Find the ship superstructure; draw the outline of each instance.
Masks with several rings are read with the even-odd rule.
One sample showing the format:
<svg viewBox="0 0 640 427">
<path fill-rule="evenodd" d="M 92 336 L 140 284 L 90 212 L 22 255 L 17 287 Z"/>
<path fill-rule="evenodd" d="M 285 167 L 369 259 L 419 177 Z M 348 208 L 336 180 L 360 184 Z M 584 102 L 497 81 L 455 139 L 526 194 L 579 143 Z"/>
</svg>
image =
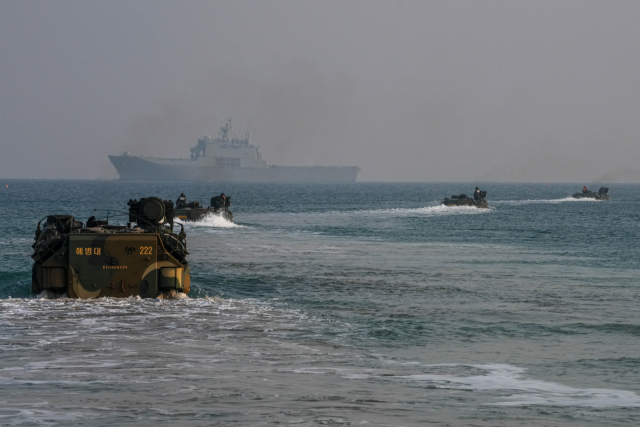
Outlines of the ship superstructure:
<svg viewBox="0 0 640 427">
<path fill-rule="evenodd" d="M 262 159 L 259 151 L 259 147 L 250 144 L 248 136 L 244 139 L 234 138 L 229 139 L 229 132 L 231 129 L 231 119 L 229 119 L 225 126 L 221 127 L 218 138 L 214 139 L 209 136 L 204 136 L 199 139 L 197 145 L 191 148 L 191 159 L 197 161 L 202 165 L 214 166 L 224 168 L 268 168 L 266 161 Z"/>
</svg>

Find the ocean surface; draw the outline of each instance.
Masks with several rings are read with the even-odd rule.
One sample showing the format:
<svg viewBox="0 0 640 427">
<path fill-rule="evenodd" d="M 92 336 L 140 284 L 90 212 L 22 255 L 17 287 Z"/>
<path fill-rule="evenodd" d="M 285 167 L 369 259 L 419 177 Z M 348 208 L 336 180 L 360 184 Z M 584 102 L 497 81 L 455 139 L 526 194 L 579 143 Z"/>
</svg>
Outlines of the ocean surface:
<svg viewBox="0 0 640 427">
<path fill-rule="evenodd" d="M 276 185 L 3 180 L 0 195 L 0 426 L 45 426 L 269 426 L 274 425 L 437 426 L 638 426 L 640 417 L 640 185 L 610 185 L 611 201 L 574 200 L 569 196 L 583 184 L 483 184 L 491 210 L 438 205 L 447 194 L 472 193 L 476 183 L 308 185 Z M 180 300 L 100 299 L 95 300 L 39 299 L 30 293 L 32 244 L 37 221 L 49 214 L 72 214 L 83 222 L 99 208 L 126 212 L 128 199 L 152 196 L 175 200 L 181 192 L 204 203 L 222 191 L 231 196 L 235 224 L 215 216 L 186 225 L 192 280 L 190 298 Z M 127 217 L 111 212 L 110 223 L 125 223 Z"/>
</svg>

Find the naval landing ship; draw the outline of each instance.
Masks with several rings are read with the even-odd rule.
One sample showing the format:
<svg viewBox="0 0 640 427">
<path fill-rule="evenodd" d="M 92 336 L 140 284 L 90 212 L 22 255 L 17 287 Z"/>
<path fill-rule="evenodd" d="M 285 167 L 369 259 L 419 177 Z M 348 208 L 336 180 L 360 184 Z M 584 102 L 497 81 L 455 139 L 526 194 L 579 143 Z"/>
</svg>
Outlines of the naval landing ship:
<svg viewBox="0 0 640 427">
<path fill-rule="evenodd" d="M 263 159 L 258 147 L 250 144 L 248 136 L 244 139 L 230 138 L 231 119 L 221 129 L 216 140 L 207 135 L 199 139 L 197 145 L 191 148 L 191 157 L 187 159 L 174 159 L 134 156 L 126 152 L 120 156 L 109 156 L 110 160 L 118 172 L 121 180 L 132 180 L 155 181 L 160 180 L 234 182 L 282 183 L 348 183 L 355 182 L 360 169 L 355 166 L 339 167 L 317 166 L 310 167 L 294 166 L 278 166 L 269 164 Z"/>
</svg>

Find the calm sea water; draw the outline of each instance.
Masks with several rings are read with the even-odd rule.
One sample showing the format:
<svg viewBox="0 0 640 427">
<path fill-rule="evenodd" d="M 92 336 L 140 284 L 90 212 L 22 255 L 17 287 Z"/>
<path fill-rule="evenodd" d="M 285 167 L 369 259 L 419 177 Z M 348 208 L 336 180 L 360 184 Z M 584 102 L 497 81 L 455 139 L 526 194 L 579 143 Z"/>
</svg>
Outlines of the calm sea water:
<svg viewBox="0 0 640 427">
<path fill-rule="evenodd" d="M 640 185 L 611 185 L 611 201 L 577 201 L 569 198 L 582 184 L 483 185 L 492 209 L 452 208 L 437 205 L 447 194 L 471 193 L 476 184 L 439 184 L 267 185 L 103 182 L 97 181 L 4 181 L 0 200 L 0 425 L 43 426 L 222 425 L 511 426 L 637 426 L 640 419 Z M 88 301 L 36 299 L 30 292 L 31 245 L 37 220 L 48 214 L 72 214 L 84 222 L 98 207 L 125 211 L 128 199 L 155 195 L 174 200 L 183 190 L 189 198 L 205 202 L 222 191 L 231 196 L 235 225 L 215 216 L 187 226 L 192 276 L 191 298 L 179 301 L 102 299 Z M 111 224 L 127 219 L 111 215 Z"/>
</svg>

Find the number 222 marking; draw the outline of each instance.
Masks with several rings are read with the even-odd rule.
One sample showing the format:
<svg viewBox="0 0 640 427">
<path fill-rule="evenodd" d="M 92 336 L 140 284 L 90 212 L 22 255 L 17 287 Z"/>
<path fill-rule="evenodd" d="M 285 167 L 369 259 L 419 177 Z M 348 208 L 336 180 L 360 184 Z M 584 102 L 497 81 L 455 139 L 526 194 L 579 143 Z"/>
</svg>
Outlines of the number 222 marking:
<svg viewBox="0 0 640 427">
<path fill-rule="evenodd" d="M 152 246 L 141 246 L 140 249 L 140 254 L 143 255 L 148 255 L 152 254 Z"/>
</svg>

